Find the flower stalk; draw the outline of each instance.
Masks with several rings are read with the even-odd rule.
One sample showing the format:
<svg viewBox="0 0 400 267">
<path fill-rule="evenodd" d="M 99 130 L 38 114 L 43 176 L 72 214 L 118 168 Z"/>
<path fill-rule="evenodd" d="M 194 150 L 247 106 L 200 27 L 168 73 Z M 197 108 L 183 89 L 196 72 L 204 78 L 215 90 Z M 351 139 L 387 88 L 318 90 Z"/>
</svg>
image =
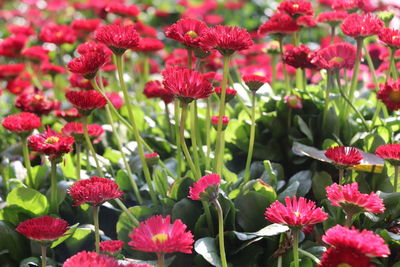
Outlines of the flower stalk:
<svg viewBox="0 0 400 267">
<path fill-rule="evenodd" d="M 76 146 L 76 176 L 77 180 L 80 180 L 81 178 L 80 174 L 81 170 L 81 145 L 80 143 L 76 143 L 75 148 Z"/>
<path fill-rule="evenodd" d="M 158 267 L 164 267 L 165 255 L 165 253 L 157 253 L 157 255 Z"/>
<path fill-rule="evenodd" d="M 282 67 L 283 69 L 286 93 L 286 95 L 289 95 L 291 91 L 290 87 L 290 83 L 288 74 L 286 66 L 286 63 L 282 61 Z M 279 44 L 280 52 L 281 60 L 283 56 L 283 36 L 279 36 L 278 40 Z"/>
<path fill-rule="evenodd" d="M 87 128 L 88 123 L 87 120 L 87 116 L 82 116 L 82 121 L 84 133 L 84 136 L 87 146 L 89 149 L 95 161 L 96 166 L 98 173 L 101 177 L 104 177 L 104 174 L 102 170 L 94 148 L 90 139 Z M 90 164 L 89 159 L 88 160 L 88 164 Z"/>
<path fill-rule="evenodd" d="M 395 174 L 394 175 L 394 185 L 393 183 L 394 188 L 394 192 L 397 192 L 398 186 L 398 179 L 400 166 L 398 165 L 394 165 Z"/>
<path fill-rule="evenodd" d="M 31 163 L 29 157 L 29 151 L 26 137 L 21 137 L 22 146 L 22 150 L 25 166 L 27 170 L 27 175 L 28 179 L 27 180 L 27 184 L 28 186 L 33 188 L 34 186 L 34 184 L 31 167 Z"/>
<path fill-rule="evenodd" d="M 216 208 L 218 216 L 218 233 L 219 243 L 220 255 L 222 266 L 222 267 L 226 267 L 228 266 L 227 263 L 225 250 L 224 239 L 224 226 L 223 213 L 222 208 L 217 198 L 213 203 Z"/>
<path fill-rule="evenodd" d="M 41 265 L 42 267 L 46 267 L 47 265 L 46 256 L 47 250 L 47 246 L 43 244 L 39 245 L 41 246 Z"/>
<path fill-rule="evenodd" d="M 175 100 L 174 103 L 174 111 L 175 129 L 175 133 L 177 152 L 177 178 L 181 177 L 182 163 L 181 140 L 180 136 L 179 117 L 179 101 Z"/>
<path fill-rule="evenodd" d="M 99 245 L 100 241 L 99 226 L 99 206 L 92 206 L 93 218 L 94 225 L 95 231 L 95 249 L 96 253 L 99 253 L 100 251 Z"/>
<path fill-rule="evenodd" d="M 294 229 L 293 227 L 292 231 L 293 239 L 293 251 L 294 265 L 295 267 L 299 267 L 299 229 Z"/>
<path fill-rule="evenodd" d="M 58 214 L 57 187 L 57 161 L 55 160 L 51 160 L 51 179 L 50 198 L 50 212 L 56 214 Z"/>
<path fill-rule="evenodd" d="M 255 137 L 255 111 L 255 105 L 256 95 L 255 91 L 252 91 L 252 102 L 251 119 L 251 123 L 250 136 L 248 152 L 246 163 L 244 179 L 244 183 L 246 183 L 250 178 L 250 167 L 253 154 L 254 145 Z"/>
</svg>

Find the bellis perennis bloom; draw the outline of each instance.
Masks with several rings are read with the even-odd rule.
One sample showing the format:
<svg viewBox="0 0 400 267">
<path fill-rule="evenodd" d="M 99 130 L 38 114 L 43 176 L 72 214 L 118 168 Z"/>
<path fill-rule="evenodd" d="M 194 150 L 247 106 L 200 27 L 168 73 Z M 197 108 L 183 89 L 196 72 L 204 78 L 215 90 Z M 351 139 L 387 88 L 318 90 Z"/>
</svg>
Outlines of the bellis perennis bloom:
<svg viewBox="0 0 400 267">
<path fill-rule="evenodd" d="M 218 194 L 220 181 L 220 176 L 217 174 L 211 174 L 204 176 L 201 178 L 196 182 L 194 184 L 189 190 L 189 198 L 196 200 L 210 201 L 211 202 L 218 198 Z"/>
<path fill-rule="evenodd" d="M 48 216 L 43 216 L 24 221 L 24 222 L 20 223 L 16 229 L 16 231 L 22 234 L 30 239 L 40 242 L 44 242 L 49 243 L 65 235 L 69 228 L 67 222 L 61 219 L 55 218 Z"/>
<path fill-rule="evenodd" d="M 386 160 L 393 165 L 398 166 L 400 165 L 400 144 L 385 144 L 387 145 L 382 145 L 377 148 L 375 153 L 376 153 L 377 156 Z"/>
<path fill-rule="evenodd" d="M 204 32 L 208 29 L 207 25 L 203 22 L 199 20 L 188 18 L 184 18 L 179 20 L 174 24 L 168 27 L 165 32 L 166 37 L 172 39 L 181 43 L 188 47 L 198 47 L 199 45 L 200 38 Z"/>
<path fill-rule="evenodd" d="M 75 58 L 68 63 L 68 68 L 72 73 L 76 73 L 81 75 L 87 79 L 92 79 L 96 76 L 98 69 L 102 67 L 104 64 L 106 60 L 104 53 L 96 52 L 89 52 L 77 58 Z"/>
<path fill-rule="evenodd" d="M 226 91 L 225 102 L 229 102 L 231 100 L 236 96 L 237 92 L 236 90 L 230 88 L 226 88 Z M 214 89 L 215 92 L 218 96 L 220 99 L 222 92 L 222 87 L 219 86 Z"/>
<path fill-rule="evenodd" d="M 353 215 L 360 212 L 383 213 L 385 209 L 383 201 L 376 193 L 364 194 L 358 191 L 358 183 L 354 182 L 355 183 L 343 185 L 333 184 L 326 188 L 327 196 L 333 206 L 337 206 L 343 208 L 346 214 Z"/>
<path fill-rule="evenodd" d="M 350 229 L 344 226 L 336 225 L 328 230 L 322 238 L 324 242 L 336 248 L 341 248 L 345 249 L 354 250 L 368 257 L 386 257 L 391 253 L 388 247 L 380 236 L 375 234 L 371 231 L 366 230 L 360 231 L 354 228 Z"/>
<path fill-rule="evenodd" d="M 93 206 L 99 206 L 105 202 L 109 200 L 118 198 L 122 197 L 123 193 L 119 188 L 117 183 L 115 181 L 105 178 L 98 177 L 94 176 L 89 179 L 77 181 L 69 188 L 68 193 L 74 199 L 75 203 L 74 205 L 78 206 L 82 204 L 87 203 Z"/>
<path fill-rule="evenodd" d="M 104 96 L 100 93 L 94 90 L 90 90 L 86 91 L 68 91 L 65 96 L 69 101 L 72 105 L 73 105 L 84 115 L 88 115 L 94 109 L 99 108 L 103 108 L 107 103 L 107 101 Z"/>
<path fill-rule="evenodd" d="M 97 254 L 96 252 L 92 252 L 82 251 L 73 256 L 69 258 L 64 262 L 63 267 L 88 267 L 92 266 L 103 267 L 120 267 L 119 263 L 114 258 L 104 255 Z"/>
<path fill-rule="evenodd" d="M 175 67 L 166 69 L 163 73 L 163 84 L 165 89 L 171 94 L 178 98 L 185 103 L 189 103 L 196 99 L 200 99 L 208 97 L 213 91 L 212 85 L 206 77 L 206 76 L 195 71 L 180 67 Z"/>
<path fill-rule="evenodd" d="M 339 146 L 335 146 L 337 147 L 332 147 L 327 150 L 326 149 L 325 155 L 328 159 L 332 160 L 332 163 L 336 165 L 336 166 L 340 168 L 344 168 L 360 164 L 360 163 L 363 158 L 360 153 L 356 148 L 351 147 Z"/>
<path fill-rule="evenodd" d="M 371 267 L 376 266 L 370 264 L 371 259 L 368 257 L 358 252 L 357 250 L 345 248 L 340 248 L 330 247 L 323 255 L 320 263 L 317 267 L 335 267 L 344 266 Z"/>
<path fill-rule="evenodd" d="M 347 17 L 343 22 L 340 27 L 344 34 L 351 37 L 356 38 L 362 38 L 373 35 L 376 35 L 380 33 L 384 25 L 383 21 L 374 15 L 370 14 L 361 15 L 354 13 Z"/>
<path fill-rule="evenodd" d="M 109 240 L 107 241 L 103 241 L 99 243 L 100 251 L 108 253 L 112 255 L 119 253 L 122 249 L 124 244 L 124 242 L 120 240 Z"/>
<path fill-rule="evenodd" d="M 28 134 L 35 129 L 41 127 L 41 118 L 36 115 L 32 113 L 26 112 L 22 112 L 22 113 L 10 115 L 4 118 L 3 122 L 2 123 L 3 127 L 12 132 L 18 133 L 21 134 Z"/>
<path fill-rule="evenodd" d="M 379 34 L 379 40 L 386 44 L 389 47 L 393 49 L 397 49 L 400 48 L 400 31 L 398 30 L 386 28 L 383 28 Z"/>
<path fill-rule="evenodd" d="M 277 201 L 270 205 L 266 210 L 265 215 L 267 220 L 273 223 L 278 223 L 287 225 L 290 227 L 299 227 L 301 228 L 307 225 L 316 224 L 325 221 L 327 218 L 328 214 L 322 211 L 322 209 L 315 206 L 315 202 L 306 199 L 301 196 L 298 200 L 295 195 L 292 200 L 288 197 L 285 198 L 286 207 L 281 202 Z"/>
<path fill-rule="evenodd" d="M 353 68 L 356 58 L 356 49 L 353 45 L 346 43 L 338 43 L 329 46 L 320 50 L 316 52 L 311 60 L 311 63 L 314 64 L 320 68 L 330 70 L 338 70 L 344 68 L 350 69 Z"/>
<path fill-rule="evenodd" d="M 219 116 L 212 116 L 211 119 L 212 126 L 213 126 L 216 131 L 217 129 L 219 120 Z M 222 121 L 222 130 L 225 130 L 228 125 L 229 121 L 229 117 L 227 116 L 223 116 Z"/>
<path fill-rule="evenodd" d="M 95 39 L 100 42 L 106 44 L 116 55 L 121 55 L 128 49 L 134 48 L 138 47 L 139 43 L 139 35 L 135 29 L 133 25 L 127 25 L 113 24 L 111 25 L 106 25 L 99 28 L 95 31 Z"/>
<path fill-rule="evenodd" d="M 303 15 L 307 15 L 312 16 L 314 13 L 311 2 L 307 1 L 299 0 L 285 0 L 279 4 L 278 9 L 280 12 L 284 12 L 288 14 L 293 17 L 301 16 Z"/>
<path fill-rule="evenodd" d="M 400 81 L 389 81 L 384 84 L 381 84 L 380 87 L 379 91 L 377 93 L 377 98 L 383 102 L 387 107 L 388 109 L 392 110 L 396 110 L 400 109 Z"/>
<path fill-rule="evenodd" d="M 284 13 L 275 13 L 269 20 L 259 27 L 258 32 L 260 35 L 271 34 L 289 34 L 300 30 L 300 27 L 299 27 L 294 19 L 288 15 Z"/>
<path fill-rule="evenodd" d="M 139 227 L 135 228 L 129 236 L 131 240 L 128 244 L 132 247 L 132 249 L 148 252 L 163 253 L 168 253 L 181 252 L 191 254 L 193 246 L 193 236 L 190 231 L 186 231 L 186 226 L 180 219 L 176 220 L 171 224 L 171 219 L 169 215 L 164 218 L 160 215 L 155 215 L 145 221 L 140 223 Z"/>
</svg>

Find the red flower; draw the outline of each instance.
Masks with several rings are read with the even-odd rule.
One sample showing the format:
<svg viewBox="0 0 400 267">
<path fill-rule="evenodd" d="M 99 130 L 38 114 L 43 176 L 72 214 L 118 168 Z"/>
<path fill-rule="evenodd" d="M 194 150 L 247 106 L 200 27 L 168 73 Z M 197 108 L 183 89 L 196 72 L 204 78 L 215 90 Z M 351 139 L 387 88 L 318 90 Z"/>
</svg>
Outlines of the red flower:
<svg viewBox="0 0 400 267">
<path fill-rule="evenodd" d="M 26 112 L 30 112 L 34 113 L 38 115 L 48 114 L 51 110 L 58 109 L 60 105 L 60 102 L 50 101 L 44 96 L 42 92 L 35 93 L 31 93 L 27 92 L 19 95 L 18 96 L 15 101 L 15 106 L 20 109 Z"/>
<path fill-rule="evenodd" d="M 22 113 L 10 115 L 4 118 L 4 119 L 2 123 L 3 127 L 12 132 L 21 133 L 28 133 L 32 131 L 41 127 L 42 126 L 40 117 L 32 113 L 26 112 L 20 112 Z"/>
<path fill-rule="evenodd" d="M 317 267 L 331 267 L 346 266 L 369 267 L 373 267 L 373 265 L 370 265 L 370 258 L 358 252 L 357 250 L 339 247 L 339 248 L 330 247 L 323 255 L 320 263 Z"/>
<path fill-rule="evenodd" d="M 114 53 L 118 55 L 122 55 L 126 50 L 126 49 L 130 49 L 137 48 L 139 44 L 139 35 L 135 29 L 133 25 L 127 25 L 113 24 L 111 25 L 106 25 L 99 28 L 95 31 L 95 39 L 100 42 L 108 46 Z"/>
<path fill-rule="evenodd" d="M 124 242 L 119 240 L 110 240 L 108 241 L 103 241 L 99 243 L 100 249 L 102 252 L 106 252 L 111 254 L 115 254 L 119 253 L 122 249 L 124 244 Z"/>
<path fill-rule="evenodd" d="M 41 41 L 51 43 L 58 45 L 69 43 L 71 44 L 75 42 L 76 38 L 76 37 L 75 33 L 73 29 L 66 25 L 48 24 L 42 28 L 39 37 Z"/>
<path fill-rule="evenodd" d="M 329 70 L 346 68 L 349 69 L 353 68 L 355 62 L 356 56 L 356 50 L 354 46 L 350 44 L 346 43 L 338 43 L 329 46 L 320 50 L 316 52 L 311 60 L 311 63 L 314 64 L 320 68 Z"/>
<path fill-rule="evenodd" d="M 212 126 L 213 126 L 215 130 L 217 130 L 219 118 L 219 116 L 212 116 L 211 119 Z M 223 116 L 222 121 L 222 130 L 225 130 L 229 122 L 229 117 L 227 116 Z"/>
<path fill-rule="evenodd" d="M 297 17 L 296 23 L 298 26 L 305 27 L 316 27 L 317 25 L 316 21 L 314 20 L 313 16 L 302 16 L 298 18 Z"/>
<path fill-rule="evenodd" d="M 133 5 L 126 5 L 121 3 L 115 2 L 111 2 L 105 9 L 106 12 L 112 13 L 123 16 L 128 16 L 135 17 L 139 15 L 140 11 L 137 6 Z"/>
<path fill-rule="evenodd" d="M 135 228 L 129 236 L 131 240 L 128 244 L 132 247 L 132 249 L 148 252 L 165 253 L 181 252 L 191 254 L 193 246 L 193 236 L 190 231 L 185 231 L 187 227 L 181 220 L 175 220 L 173 224 L 170 223 L 171 219 L 169 215 L 164 218 L 160 215 L 155 215 L 145 221 L 140 223 L 139 227 Z"/>
<path fill-rule="evenodd" d="M 282 59 L 285 63 L 292 66 L 296 68 L 304 68 L 302 69 L 308 68 L 312 69 L 317 67 L 312 63 L 311 62 L 313 55 L 313 54 L 310 50 L 306 45 L 301 45 L 298 47 L 294 47 L 290 49 L 285 50 Z"/>
<path fill-rule="evenodd" d="M 23 35 L 13 35 L 4 39 L 0 44 L 0 55 L 8 57 L 16 57 L 18 56 L 25 45 L 27 41 L 27 37 Z"/>
<path fill-rule="evenodd" d="M 161 82 L 157 80 L 153 80 L 155 81 L 150 81 L 146 83 L 143 93 L 147 98 L 160 98 L 167 104 L 173 101 L 173 94 L 172 94 L 164 88 Z"/>
<path fill-rule="evenodd" d="M 151 52 L 155 52 L 164 48 L 164 43 L 158 39 L 150 37 L 146 37 L 148 38 L 141 38 L 138 47 L 134 49 L 133 50 L 141 52 L 145 52 L 149 53 Z"/>
<path fill-rule="evenodd" d="M 229 102 L 231 100 L 236 96 L 237 92 L 236 90 L 228 88 L 226 88 L 225 102 Z M 218 96 L 220 99 L 222 92 L 222 87 L 219 86 L 214 89 L 214 91 Z"/>
<path fill-rule="evenodd" d="M 55 110 L 55 114 L 58 118 L 59 117 L 66 119 L 68 121 L 75 119 L 82 117 L 81 116 L 76 108 L 71 108 L 67 110 Z"/>
<path fill-rule="evenodd" d="M 219 175 L 217 174 L 208 174 L 210 175 L 206 175 L 201 178 L 196 182 L 194 184 L 189 190 L 189 197 L 193 200 L 199 200 L 199 199 L 203 200 L 214 201 L 218 196 L 219 187 L 221 180 Z"/>
<path fill-rule="evenodd" d="M 285 96 L 284 99 L 285 103 L 287 104 L 289 108 L 296 109 L 301 109 L 303 107 L 302 102 L 302 98 L 297 95 L 287 95 L 289 96 Z"/>
<path fill-rule="evenodd" d="M 322 238 L 324 242 L 336 248 L 341 248 L 345 249 L 354 250 L 368 257 L 385 257 L 389 255 L 390 251 L 384 240 L 378 235 L 376 235 L 371 231 L 366 230 L 360 231 L 354 228 L 350 229 L 344 226 L 336 225 L 328 230 Z"/>
<path fill-rule="evenodd" d="M 34 31 L 32 27 L 28 26 L 16 25 L 12 24 L 8 24 L 7 27 L 8 31 L 15 35 L 23 35 L 27 37 L 33 35 L 34 33 Z"/>
<path fill-rule="evenodd" d="M 49 59 L 48 52 L 50 52 L 46 49 L 45 49 L 41 46 L 32 46 L 28 48 L 27 48 L 22 51 L 22 56 L 29 60 L 41 62 L 50 60 Z"/>
<path fill-rule="evenodd" d="M 166 37 L 172 39 L 181 43 L 188 47 L 199 47 L 200 37 L 206 32 L 208 28 L 206 24 L 199 20 L 188 18 L 184 18 L 179 20 L 174 24 L 168 27 L 165 32 Z"/>
<path fill-rule="evenodd" d="M 163 81 L 164 88 L 169 92 L 177 97 L 182 101 L 188 103 L 196 99 L 200 99 L 208 97 L 213 91 L 212 84 L 206 79 L 204 75 L 192 70 L 180 67 L 175 67 L 166 69 L 163 73 L 164 80 Z"/>
<path fill-rule="evenodd" d="M 362 15 L 356 14 L 358 13 L 354 13 L 345 18 L 340 27 L 345 35 L 350 36 L 354 38 L 363 38 L 368 36 L 375 35 L 379 34 L 384 26 L 384 22 L 377 17 L 377 16 L 369 14 Z"/>
<path fill-rule="evenodd" d="M 20 223 L 16 229 L 16 231 L 22 234 L 30 239 L 41 242 L 51 242 L 65 235 L 65 233 L 69 230 L 68 223 L 62 219 L 54 218 L 47 216 L 43 216 L 41 217 L 33 218 Z"/>
<path fill-rule="evenodd" d="M 79 74 L 83 76 L 87 79 L 93 79 L 96 75 L 99 68 L 104 65 L 104 64 L 106 60 L 105 56 L 103 53 L 95 52 L 91 52 L 80 56 L 81 57 L 75 58 L 68 63 L 68 68 L 71 72 Z"/>
<path fill-rule="evenodd" d="M 84 137 L 84 133 L 83 124 L 82 124 L 78 122 L 69 122 L 63 126 L 62 130 L 61 130 L 63 134 L 72 136 L 74 137 L 76 142 L 78 142 L 78 140 L 82 142 Z M 86 126 L 88 131 L 89 136 L 95 138 L 94 143 L 98 143 L 100 141 L 101 137 L 101 136 L 105 131 L 102 127 L 101 125 L 95 124 L 90 124 Z"/>
<path fill-rule="evenodd" d="M 269 82 L 269 80 L 267 77 L 253 74 L 251 75 L 244 75 L 242 78 L 245 83 L 251 91 L 256 92 L 260 87 Z"/>
<path fill-rule="evenodd" d="M 334 162 L 331 162 L 341 168 L 345 166 L 345 168 L 350 166 L 359 165 L 361 161 L 363 158 L 360 153 L 356 148 L 343 146 L 338 146 L 334 147 L 330 147 L 325 153 L 325 156 Z"/>
<path fill-rule="evenodd" d="M 88 33 L 92 32 L 96 30 L 100 24 L 101 20 L 99 19 L 80 19 L 72 21 L 71 26 L 73 30 L 83 32 Z"/>
<path fill-rule="evenodd" d="M 200 38 L 200 42 L 199 44 L 202 49 L 205 50 L 217 49 L 222 55 L 232 55 L 235 51 L 239 51 L 247 49 L 254 44 L 250 35 L 247 30 L 235 26 L 235 27 L 218 25 L 208 29 Z"/>
<path fill-rule="evenodd" d="M 333 206 L 342 207 L 347 214 L 353 215 L 359 212 L 384 213 L 385 208 L 382 199 L 376 194 L 372 192 L 369 194 L 364 194 L 358 191 L 358 183 L 354 182 L 355 183 L 343 185 L 333 184 L 330 186 L 326 187 L 327 197 L 332 203 Z"/>
<path fill-rule="evenodd" d="M 383 28 L 379 34 L 379 39 L 383 42 L 388 46 L 392 48 L 392 49 L 396 49 L 400 48 L 400 31 L 398 30 L 387 28 Z"/>
<path fill-rule="evenodd" d="M 85 111 L 90 111 L 97 108 L 103 108 L 107 103 L 106 99 L 104 98 L 102 94 L 94 90 L 89 90 L 87 91 L 68 91 L 65 96 L 73 106 L 74 105 L 80 112 Z"/>
<path fill-rule="evenodd" d="M 64 262 L 63 267 L 117 267 L 121 267 L 121 265 L 119 265 L 117 260 L 111 257 L 105 255 L 101 255 L 94 252 L 93 252 L 82 251 L 69 258 Z"/>
<path fill-rule="evenodd" d="M 306 199 L 301 197 L 297 200 L 295 195 L 291 201 L 289 196 L 285 198 L 286 206 L 279 201 L 275 201 L 270 207 L 266 209 L 265 215 L 267 220 L 273 223 L 285 224 L 291 227 L 303 227 L 307 225 L 320 223 L 326 220 L 328 215 L 327 213 L 323 212 L 321 208 L 316 208 L 315 202 Z"/>
<path fill-rule="evenodd" d="M 380 87 L 379 91 L 377 93 L 377 98 L 383 102 L 387 107 L 388 109 L 392 110 L 396 110 L 400 109 L 400 81 L 395 81 L 397 82 L 391 81 L 389 81 L 384 84 L 381 84 Z"/>
<path fill-rule="evenodd" d="M 289 15 L 293 17 L 299 17 L 297 16 L 307 15 L 311 16 L 315 14 L 312 8 L 312 3 L 308 1 L 298 0 L 286 0 L 282 2 L 281 2 L 278 7 L 278 11 L 287 13 Z"/>
<path fill-rule="evenodd" d="M 17 76 L 24 71 L 25 67 L 25 65 L 21 63 L 16 63 L 18 64 L 12 64 L 0 65 L 0 78 L 3 79 L 8 79 L 13 78 Z"/>
<path fill-rule="evenodd" d="M 98 43 L 91 41 L 87 42 L 86 42 L 79 45 L 76 50 L 80 55 L 83 55 L 91 53 L 99 53 L 103 54 L 102 56 L 107 60 L 111 57 L 113 53 L 112 52 L 107 46 L 101 43 Z"/>
<path fill-rule="evenodd" d="M 8 81 L 7 84 L 6 89 L 13 94 L 18 95 L 24 93 L 30 93 L 34 92 L 34 88 L 29 80 L 28 80 L 24 77 L 23 77 L 20 76 Z"/>
<path fill-rule="evenodd" d="M 89 80 L 83 77 L 82 75 L 76 74 L 73 73 L 69 78 L 69 80 L 71 87 L 74 87 L 86 90 L 89 90 L 94 89 L 92 85 Z M 103 77 L 102 81 L 104 86 L 106 86 L 108 85 L 108 81 Z M 99 79 L 97 78 L 99 77 L 95 78 L 96 81 L 99 85 Z"/>
<path fill-rule="evenodd" d="M 331 5 L 332 9 L 337 10 L 350 10 L 354 9 L 358 7 L 359 0 L 332 0 Z"/>
<path fill-rule="evenodd" d="M 340 24 L 348 15 L 349 14 L 345 11 L 329 11 L 327 12 L 322 12 L 319 14 L 318 15 L 316 19 L 318 23 L 326 23 L 333 27 L 334 27 Z"/>
<path fill-rule="evenodd" d="M 382 145 L 377 148 L 375 153 L 376 153 L 377 156 L 386 160 L 393 165 L 397 166 L 400 165 L 400 144 L 385 144 L 387 145 Z"/>
<path fill-rule="evenodd" d="M 60 74 L 64 74 L 65 72 L 65 71 L 64 67 L 56 65 L 54 65 L 47 61 L 46 61 L 41 64 L 40 69 L 44 74 L 49 74 L 55 76 L 53 75 Z"/>
<path fill-rule="evenodd" d="M 109 200 L 120 198 L 122 197 L 123 193 L 119 188 L 118 184 L 114 181 L 109 179 L 94 176 L 89 179 L 77 181 L 68 189 L 68 194 L 71 195 L 75 202 L 74 205 L 79 206 L 85 203 L 94 206 L 100 206 L 105 202 Z"/>
<path fill-rule="evenodd" d="M 28 137 L 28 144 L 30 148 L 34 151 L 42 153 L 49 156 L 50 160 L 53 160 L 62 157 L 63 154 L 72 151 L 72 146 L 74 142 L 74 138 L 71 136 L 64 136 L 56 132 L 50 128 L 46 128 L 45 132 Z"/>
<path fill-rule="evenodd" d="M 299 27 L 294 19 L 288 15 L 284 13 L 277 13 L 272 16 L 271 16 L 269 21 L 265 22 L 264 24 L 259 27 L 258 32 L 260 35 L 271 34 L 289 34 L 300 30 L 300 27 Z"/>
<path fill-rule="evenodd" d="M 109 99 L 111 103 L 114 107 L 116 109 L 120 109 L 124 104 L 122 97 L 116 92 L 107 92 L 106 95 L 108 99 Z"/>
</svg>

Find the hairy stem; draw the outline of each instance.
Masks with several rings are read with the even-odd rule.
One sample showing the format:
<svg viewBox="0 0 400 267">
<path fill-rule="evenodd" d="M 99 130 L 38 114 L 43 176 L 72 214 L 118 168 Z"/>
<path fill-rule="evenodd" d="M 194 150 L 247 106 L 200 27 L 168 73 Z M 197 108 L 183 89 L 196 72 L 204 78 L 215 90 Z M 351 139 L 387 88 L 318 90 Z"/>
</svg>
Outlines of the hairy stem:
<svg viewBox="0 0 400 267">
<path fill-rule="evenodd" d="M 255 105 L 256 95 L 254 91 L 252 91 L 252 104 L 251 123 L 250 136 L 248 152 L 246 163 L 244 179 L 244 181 L 242 182 L 246 183 L 250 178 L 250 167 L 253 154 L 254 145 L 255 137 L 255 125 L 256 127 L 255 118 Z"/>
</svg>

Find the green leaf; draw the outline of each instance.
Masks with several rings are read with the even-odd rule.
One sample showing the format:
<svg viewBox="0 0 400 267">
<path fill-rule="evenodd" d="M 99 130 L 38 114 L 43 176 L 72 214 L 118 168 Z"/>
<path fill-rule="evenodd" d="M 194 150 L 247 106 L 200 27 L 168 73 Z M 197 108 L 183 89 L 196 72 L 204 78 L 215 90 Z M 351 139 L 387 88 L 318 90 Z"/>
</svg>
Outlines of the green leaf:
<svg viewBox="0 0 400 267">
<path fill-rule="evenodd" d="M 49 207 L 48 201 L 46 197 L 37 191 L 33 189 L 29 188 L 20 187 L 11 191 L 8 195 L 6 201 L 8 205 L 13 205 L 17 206 L 21 209 L 28 214 L 30 214 L 34 217 L 45 215 L 47 214 Z"/>
<path fill-rule="evenodd" d="M 172 220 L 181 219 L 190 229 L 193 228 L 198 218 L 202 213 L 201 207 L 199 205 L 199 201 L 194 201 L 187 198 L 183 198 L 174 205 L 172 211 Z"/>
<path fill-rule="evenodd" d="M 71 255 L 76 253 L 80 251 L 85 247 L 89 245 L 89 246 L 93 246 L 94 242 L 94 233 L 90 227 L 89 229 L 89 225 L 83 225 L 75 229 L 75 230 L 73 234 L 69 238 L 65 240 L 65 244 L 71 254 Z"/>
<path fill-rule="evenodd" d="M 75 166 L 75 162 L 72 158 L 71 153 L 69 153 L 64 156 L 64 161 L 60 164 L 57 165 L 61 168 L 61 169 L 65 177 L 75 179 L 77 179 L 76 174 L 76 170 L 75 172 L 76 167 Z"/>
<path fill-rule="evenodd" d="M 71 226 L 69 230 L 63 236 L 59 238 L 55 241 L 52 243 L 50 248 L 53 248 L 57 246 L 72 236 L 75 232 L 79 224 L 74 224 L 76 225 Z"/>
<path fill-rule="evenodd" d="M 217 249 L 213 238 L 209 237 L 205 237 L 200 239 L 196 241 L 194 247 L 195 251 L 199 254 L 208 262 L 212 265 L 217 267 L 221 267 L 221 260 L 219 256 L 219 253 Z"/>
<path fill-rule="evenodd" d="M 297 181 L 299 184 L 299 186 L 297 190 L 297 195 L 302 196 L 304 197 L 309 191 L 311 188 L 312 184 L 311 175 L 312 175 L 311 171 L 305 170 L 307 171 L 301 171 L 292 176 L 289 180 L 288 186 L 289 185 L 290 186 L 292 184 Z"/>
<path fill-rule="evenodd" d="M 0 221 L 0 251 L 5 250 L 9 254 L 11 258 L 18 261 L 24 258 L 28 255 L 29 251 L 29 245 L 25 238 L 21 235 L 17 233 L 14 229 L 9 223 L 4 221 Z"/>
<path fill-rule="evenodd" d="M 291 197 L 297 194 L 297 191 L 300 185 L 300 183 L 298 181 L 294 181 L 293 183 L 288 186 L 285 190 L 278 195 L 278 200 L 281 202 L 283 202 L 287 196 Z"/>
<path fill-rule="evenodd" d="M 295 118 L 296 121 L 297 119 L 297 122 L 302 133 L 305 134 L 310 141 L 313 142 L 313 138 L 312 133 L 310 129 L 304 121 L 300 116 L 296 115 Z"/>
<path fill-rule="evenodd" d="M 168 194 L 172 199 L 179 200 L 183 198 L 186 198 L 189 194 L 189 187 L 193 185 L 194 181 L 190 178 L 181 177 L 176 180 L 175 181 L 171 186 L 169 191 Z"/>
<path fill-rule="evenodd" d="M 266 237 L 278 235 L 278 234 L 286 232 L 289 230 L 289 227 L 279 224 L 272 224 L 263 228 L 256 232 L 241 232 L 233 231 L 237 238 L 242 241 L 246 241 L 257 237 Z"/>
<path fill-rule="evenodd" d="M 326 193 L 325 188 L 328 186 L 333 184 L 332 178 L 331 177 L 327 172 L 323 171 L 319 172 L 316 172 L 313 177 L 312 179 L 312 183 L 313 193 L 315 197 L 317 200 L 321 200 L 326 198 Z"/>
<path fill-rule="evenodd" d="M 33 178 L 34 188 L 38 188 L 41 184 L 46 178 L 46 176 L 48 168 L 46 165 L 39 165 L 31 168 L 32 176 Z"/>
<path fill-rule="evenodd" d="M 121 190 L 126 191 L 131 190 L 132 188 L 130 181 L 130 180 L 127 174 L 124 170 L 120 169 L 117 173 L 115 179 L 116 182 L 121 189 Z"/>
<path fill-rule="evenodd" d="M 104 152 L 103 157 L 104 157 L 109 160 L 114 164 L 117 164 L 121 158 L 121 156 L 120 152 L 109 147 L 107 147 Z"/>
</svg>

